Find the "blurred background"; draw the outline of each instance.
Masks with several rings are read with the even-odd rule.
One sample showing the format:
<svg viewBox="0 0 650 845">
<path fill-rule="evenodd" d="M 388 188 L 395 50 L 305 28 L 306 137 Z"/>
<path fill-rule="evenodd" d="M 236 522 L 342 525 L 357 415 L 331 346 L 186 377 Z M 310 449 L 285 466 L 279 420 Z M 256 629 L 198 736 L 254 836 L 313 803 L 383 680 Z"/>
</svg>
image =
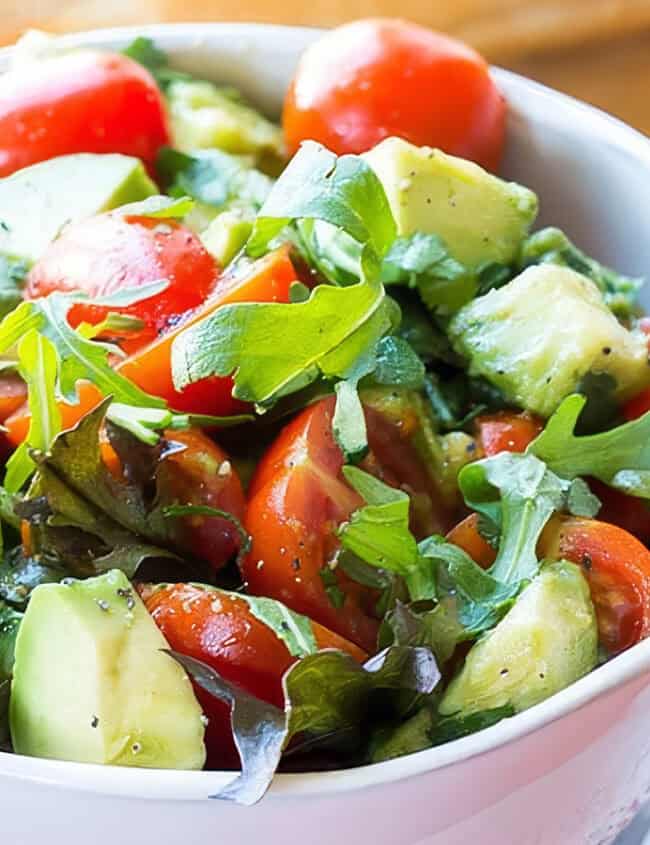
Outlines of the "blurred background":
<svg viewBox="0 0 650 845">
<path fill-rule="evenodd" d="M 0 42 L 8 43 L 28 27 L 40 27 L 54 32 L 115 25 L 162 21 L 199 20 L 246 20 L 328 26 L 358 17 L 383 14 L 403 16 L 453 34 L 470 42 L 493 62 L 513 69 L 596 104 L 650 134 L 650 0 L 309 0 L 283 0 L 282 4 L 259 0 L 240 0 L 236 4 L 228 0 L 69 0 L 0 0 Z"/>
</svg>

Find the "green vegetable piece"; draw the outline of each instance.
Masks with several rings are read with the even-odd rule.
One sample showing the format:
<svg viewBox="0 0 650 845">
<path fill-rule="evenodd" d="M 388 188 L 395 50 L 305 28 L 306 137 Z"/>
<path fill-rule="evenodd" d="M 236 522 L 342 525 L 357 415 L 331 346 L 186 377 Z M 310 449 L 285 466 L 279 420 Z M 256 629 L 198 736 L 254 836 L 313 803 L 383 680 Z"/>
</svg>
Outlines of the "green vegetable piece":
<svg viewBox="0 0 650 845">
<path fill-rule="evenodd" d="M 20 259 L 16 259 L 0 254 L 0 318 L 11 312 L 22 300 L 22 291 L 24 283 L 29 267 L 27 262 Z"/>
<path fill-rule="evenodd" d="M 36 261 L 60 232 L 64 225 L 125 204 L 138 201 L 158 192 L 156 187 L 147 175 L 142 163 L 137 159 L 120 155 L 75 154 L 56 158 L 25 168 L 0 181 L 0 253 L 20 258 L 30 263 Z"/>
<path fill-rule="evenodd" d="M 542 432 L 530 445 L 527 451 L 545 461 L 552 470 L 564 478 L 575 479 L 579 476 L 593 476 L 626 493 L 644 498 L 650 498 L 650 413 L 600 434 L 580 436 L 575 435 L 575 429 L 585 404 L 585 398 L 574 394 L 565 400 L 550 419 Z"/>
<path fill-rule="evenodd" d="M 537 214 L 538 202 L 534 193 L 521 185 L 506 182 L 486 172 L 476 164 L 427 147 L 418 147 L 394 137 L 383 141 L 363 156 L 381 179 L 395 218 L 400 236 L 409 236 L 417 232 L 436 235 L 443 241 L 452 257 L 466 267 L 474 270 L 489 261 L 509 265 L 517 256 L 520 246 Z"/>
<path fill-rule="evenodd" d="M 393 759 L 431 747 L 431 732 L 435 719 L 433 712 L 429 707 L 424 707 L 406 721 L 394 727 L 383 728 L 372 737 L 369 752 L 370 762 L 375 763 Z"/>
<path fill-rule="evenodd" d="M 201 234 L 201 239 L 205 247 L 214 257 L 222 267 L 226 267 L 243 248 L 252 231 L 253 221 L 242 211 L 238 209 L 231 209 L 218 214 Z"/>
<path fill-rule="evenodd" d="M 198 80 L 178 80 L 171 83 L 166 89 L 173 136 L 175 145 L 184 151 L 191 152 L 198 149 L 217 148 L 233 154 L 253 154 L 260 162 L 269 159 L 273 162 L 283 161 L 285 155 L 281 129 L 233 94 L 232 89 L 219 88 L 211 82 Z"/>
<path fill-rule="evenodd" d="M 632 332 L 623 327 L 607 307 L 597 286 L 587 278 L 567 268 L 545 264 L 527 269 L 508 284 L 475 300 L 463 308 L 453 317 L 449 326 L 449 335 L 457 352 L 468 360 L 470 375 L 482 376 L 502 391 L 511 402 L 544 416 L 549 416 L 568 395 L 575 392 L 582 379 L 590 373 L 611 375 L 616 382 L 615 396 L 620 401 L 638 392 L 650 383 L 646 338 L 639 332 Z"/>
<path fill-rule="evenodd" d="M 168 645 L 132 586 L 121 572 L 112 570 L 99 578 L 38 586 L 34 591 L 17 637 L 10 709 L 11 733 L 15 752 L 37 757 L 114 765 L 174 769 L 201 769 L 205 761 L 204 728 L 201 709 L 183 670 L 161 651 Z"/>
<path fill-rule="evenodd" d="M 442 715 L 460 714 L 465 715 L 508 705 L 520 712 L 544 700 L 590 672 L 597 664 L 598 637 L 596 619 L 588 585 L 578 566 L 563 560 L 546 566 L 538 577 L 523 591 L 515 605 L 494 630 L 473 646 L 462 668 L 444 693 L 439 710 Z"/>
<path fill-rule="evenodd" d="M 583 252 L 571 242 L 564 232 L 556 228 L 546 228 L 531 235 L 523 244 L 519 263 L 523 268 L 532 264 L 547 263 L 566 266 L 590 278 L 601 290 L 605 302 L 618 318 L 624 320 L 634 316 L 638 311 L 638 294 L 644 283 L 644 279 L 627 277 L 603 265 Z"/>
</svg>

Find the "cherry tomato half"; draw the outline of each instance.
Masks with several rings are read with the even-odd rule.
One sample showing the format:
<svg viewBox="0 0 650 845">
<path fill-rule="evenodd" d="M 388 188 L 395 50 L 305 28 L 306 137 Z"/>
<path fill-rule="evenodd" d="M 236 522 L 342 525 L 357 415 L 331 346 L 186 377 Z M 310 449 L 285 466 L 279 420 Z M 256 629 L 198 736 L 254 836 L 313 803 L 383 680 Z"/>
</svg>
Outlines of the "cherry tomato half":
<svg viewBox="0 0 650 845">
<path fill-rule="evenodd" d="M 226 680 L 234 683 L 253 695 L 279 707 L 284 705 L 282 676 L 296 660 L 274 631 L 252 614 L 246 600 L 218 590 L 187 584 L 177 584 L 160 587 L 141 586 L 140 592 L 149 612 L 173 649 L 207 663 Z M 232 737 L 228 706 L 195 685 L 195 691 L 208 719 L 205 739 L 208 754 L 207 767 L 216 769 L 239 767 L 239 759 Z M 360 649 L 316 623 L 311 624 L 318 647 L 343 650 L 361 663 L 366 656 Z"/>
<path fill-rule="evenodd" d="M 190 229 L 176 221 L 123 215 L 117 211 L 93 217 L 66 227 L 28 274 L 25 295 L 31 299 L 47 295 L 55 291 L 80 291 L 92 298 L 114 294 L 120 291 L 164 280 L 168 283 L 166 288 L 157 294 L 125 307 L 100 307 L 85 303 L 73 306 L 69 313 L 69 321 L 74 327 L 83 322 L 98 324 L 112 311 L 139 318 L 144 324 L 143 330 L 128 335 L 124 348 L 132 352 L 149 342 L 179 321 L 185 314 L 201 305 L 212 292 L 220 274 L 220 268 L 197 236 Z"/>
<path fill-rule="evenodd" d="M 338 588 L 345 601 L 339 606 L 329 597 L 323 577 L 333 572 L 329 567 L 335 560 L 339 546 L 335 531 L 363 502 L 342 476 L 343 455 L 332 434 L 333 398 L 327 398 L 306 409 L 287 426 L 262 459 L 251 483 L 245 524 L 252 537 L 251 551 L 243 565 L 243 575 L 251 592 L 276 598 L 295 610 L 309 616 L 369 651 L 374 648 L 378 624 L 373 617 L 375 598 L 371 591 L 337 573 Z M 416 423 L 406 417 L 394 420 L 365 403 L 370 454 L 361 466 L 395 487 L 404 486 L 413 495 L 413 530 L 420 536 L 431 534 L 448 524 L 449 516 L 440 505 L 438 492 L 413 444 Z"/>
<path fill-rule="evenodd" d="M 0 80 L 0 176 L 5 176 L 23 167 L 61 155 L 75 153 L 120 153 L 140 158 L 152 170 L 159 147 L 171 142 L 161 93 L 149 72 L 137 63 L 122 55 L 83 50 L 33 62 L 3 74 Z"/>
<path fill-rule="evenodd" d="M 504 143 L 505 101 L 492 79 L 486 62 L 470 47 L 443 34 L 397 19 L 368 19 L 347 24 L 329 32 L 305 51 L 287 93 L 283 113 L 283 125 L 288 148 L 293 154 L 304 139 L 316 140 L 338 154 L 364 152 L 388 136 L 398 136 L 417 145 L 429 145 L 472 160 L 493 171 L 498 168 Z"/>
</svg>

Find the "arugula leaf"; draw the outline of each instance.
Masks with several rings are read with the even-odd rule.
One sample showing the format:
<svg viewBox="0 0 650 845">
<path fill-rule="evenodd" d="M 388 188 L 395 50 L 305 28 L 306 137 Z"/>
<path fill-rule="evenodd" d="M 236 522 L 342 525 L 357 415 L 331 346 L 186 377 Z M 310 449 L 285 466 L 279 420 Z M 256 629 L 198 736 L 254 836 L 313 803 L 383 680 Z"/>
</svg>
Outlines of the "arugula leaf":
<svg viewBox="0 0 650 845">
<path fill-rule="evenodd" d="M 58 363 L 56 349 L 48 338 L 31 329 L 24 336 L 18 346 L 19 373 L 28 386 L 28 398 L 31 416 L 28 434 L 26 439 L 11 456 L 7 464 L 5 487 L 11 493 L 18 492 L 33 472 L 35 465 L 28 449 L 33 448 L 46 451 L 61 428 L 61 416 L 55 394 L 55 389 L 58 373 Z"/>
<path fill-rule="evenodd" d="M 292 239 L 296 247 L 308 265 L 333 284 L 345 286 L 358 282 L 362 276 L 362 245 L 340 228 L 322 220 L 302 219 L 295 223 L 295 235 Z"/>
<path fill-rule="evenodd" d="M 627 277 L 601 264 L 578 249 L 560 229 L 549 227 L 535 233 L 523 242 L 519 265 L 523 268 L 532 264 L 549 263 L 567 266 L 592 280 L 600 289 L 609 308 L 621 319 L 628 319 L 638 313 L 638 294 L 644 283 L 644 279 Z"/>
<path fill-rule="evenodd" d="M 353 466 L 344 466 L 343 473 L 346 481 L 360 494 L 367 504 L 352 514 L 349 521 L 339 526 L 338 533 L 343 548 L 374 567 L 390 571 L 404 577 L 412 600 L 433 598 L 436 593 L 435 577 L 430 567 L 420 554 L 417 543 L 409 528 L 409 514 L 410 502 L 408 494 L 385 484 L 372 476 Z"/>
<path fill-rule="evenodd" d="M 46 557 L 40 560 L 30 557 L 25 557 L 21 546 L 17 546 L 6 553 L 0 565 L 0 600 L 21 609 L 25 608 L 33 589 L 40 584 L 47 583 L 56 583 L 62 580 L 69 572 Z"/>
<path fill-rule="evenodd" d="M 330 378 L 345 378 L 363 353 L 391 328 L 392 323 L 382 288 L 361 282 L 348 288 L 317 286 L 306 302 L 293 304 L 275 303 L 244 303 L 223 306 L 201 321 L 190 326 L 178 335 L 172 346 L 172 373 L 175 386 L 178 390 L 212 375 L 233 375 L 235 384 L 233 396 L 264 407 L 314 382 L 321 375 Z"/>
<path fill-rule="evenodd" d="M 29 267 L 25 261 L 0 254 L 0 317 L 3 317 L 19 305 L 22 300 L 22 290 Z"/>
<path fill-rule="evenodd" d="M 458 633 L 458 642 L 473 638 L 494 627 L 512 606 L 521 586 L 521 581 L 505 583 L 481 568 L 463 550 L 439 536 L 433 536 L 419 543 L 420 554 L 426 558 L 437 563 L 438 582 L 441 605 L 444 609 L 437 617 L 427 620 L 432 625 L 444 624 L 454 629 L 453 612 L 455 611 L 463 631 Z"/>
<path fill-rule="evenodd" d="M 156 168 L 167 192 L 174 196 L 188 196 L 195 200 L 215 208 L 222 208 L 237 200 L 256 210 L 261 207 L 272 187 L 273 181 L 263 173 L 246 165 L 240 158 L 216 149 L 195 151 L 190 155 L 168 147 L 163 147 L 158 154 Z"/>
<path fill-rule="evenodd" d="M 259 256 L 267 250 L 270 243 L 293 219 L 318 219 L 338 227 L 364 246 L 361 264 L 369 259 L 369 251 L 374 254 L 372 263 L 381 258 L 395 238 L 396 226 L 382 184 L 372 169 L 360 156 L 346 155 L 337 158 L 333 153 L 315 142 L 307 141 L 301 147 L 274 186 L 261 209 L 247 248 L 250 255 Z"/>
<path fill-rule="evenodd" d="M 531 454 L 521 455 L 506 452 L 465 466 L 459 474 L 459 486 L 468 506 L 482 514 L 501 529 L 501 538 L 497 558 L 490 572 L 493 577 L 507 585 L 517 585 L 535 576 L 539 568 L 536 552 L 537 541 L 547 521 L 553 513 L 566 507 L 570 485 L 551 472 L 543 462 Z"/>
<path fill-rule="evenodd" d="M 423 362 L 407 341 L 393 335 L 389 335 L 380 339 L 375 351 L 375 365 L 371 376 L 376 383 L 384 385 L 395 385 L 419 391 L 424 385 L 426 371 Z"/>
<path fill-rule="evenodd" d="M 575 394 L 566 398 L 548 421 L 545 428 L 529 446 L 527 452 L 546 462 L 549 468 L 563 478 L 574 479 L 580 476 L 593 476 L 607 484 L 626 493 L 644 498 L 650 498 L 650 411 L 637 419 L 599 434 L 576 436 L 575 429 L 586 402 L 585 397 Z"/>
<path fill-rule="evenodd" d="M 213 517 L 230 522 L 235 528 L 239 536 L 239 548 L 237 554 L 236 563 L 240 564 L 250 550 L 251 542 L 251 537 L 246 531 L 239 519 L 226 511 L 205 505 L 179 504 L 165 506 L 163 509 L 163 515 L 167 518 L 177 518 L 197 516 L 202 516 Z"/>
<path fill-rule="evenodd" d="M 347 379 L 338 382 L 335 387 L 336 399 L 334 414 L 332 420 L 332 427 L 335 438 L 344 455 L 344 460 L 354 464 L 359 463 L 368 453 L 367 429 L 364 412 L 358 392 L 356 379 Z"/>
<path fill-rule="evenodd" d="M 382 689 L 407 689 L 428 694 L 434 689 L 441 676 L 429 650 L 394 647 L 381 653 L 363 667 L 342 651 L 327 650 L 308 655 L 297 661 L 285 674 L 283 681 L 285 704 L 284 710 L 258 700 L 234 684 L 224 681 L 214 669 L 199 661 L 176 652 L 169 652 L 201 687 L 230 706 L 233 734 L 242 764 L 241 774 L 213 797 L 250 805 L 259 801 L 267 790 L 277 769 L 283 752 L 292 738 L 298 734 L 326 738 L 334 734 L 359 735 L 368 714 L 373 693 Z"/>
</svg>

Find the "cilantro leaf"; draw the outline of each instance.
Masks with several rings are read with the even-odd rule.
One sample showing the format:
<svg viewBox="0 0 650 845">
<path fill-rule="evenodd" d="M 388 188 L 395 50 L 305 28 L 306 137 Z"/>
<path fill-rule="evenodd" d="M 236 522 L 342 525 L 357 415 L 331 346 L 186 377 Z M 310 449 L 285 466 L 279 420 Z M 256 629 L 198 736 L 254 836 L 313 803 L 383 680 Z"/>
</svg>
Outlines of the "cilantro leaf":
<svg viewBox="0 0 650 845">
<path fill-rule="evenodd" d="M 31 415 L 29 428 L 26 440 L 13 453 L 7 463 L 5 482 L 6 489 L 11 493 L 17 492 L 32 474 L 35 464 L 29 453 L 30 448 L 46 451 L 61 428 L 61 414 L 56 400 L 55 389 L 58 373 L 58 362 L 56 350 L 53 343 L 34 329 L 30 329 L 21 340 L 18 347 L 19 373 L 28 386 L 28 398 Z"/>
<path fill-rule="evenodd" d="M 338 734 L 356 737 L 357 744 L 369 714 L 373 694 L 380 690 L 407 690 L 428 695 L 439 682 L 440 673 L 429 649 L 394 646 L 375 656 L 363 666 L 341 651 L 327 650 L 309 654 L 298 660 L 285 674 L 283 681 L 285 706 L 284 710 L 261 701 L 234 684 L 227 682 L 211 667 L 189 656 L 169 651 L 170 656 L 181 664 L 200 687 L 229 705 L 234 739 L 241 759 L 241 774 L 213 797 L 235 801 L 242 804 L 253 804 L 261 799 L 271 783 L 284 751 L 293 737 L 299 734 L 316 740 Z"/>
<path fill-rule="evenodd" d="M 578 249 L 560 229 L 549 227 L 535 233 L 526 239 L 522 247 L 520 262 L 522 268 L 532 264 L 549 263 L 567 266 L 592 280 L 602 292 L 605 301 L 614 314 L 621 319 L 628 319 L 638 313 L 638 294 L 644 283 L 644 279 L 627 277 L 601 264 Z"/>
<path fill-rule="evenodd" d="M 158 154 L 156 168 L 167 192 L 174 196 L 188 196 L 195 200 L 215 208 L 221 208 L 236 200 L 255 209 L 261 208 L 274 182 L 263 173 L 244 164 L 242 159 L 217 149 L 195 151 L 190 155 L 165 146 Z"/>
<path fill-rule="evenodd" d="M 576 436 L 575 429 L 586 401 L 583 396 L 575 394 L 566 398 L 548 421 L 545 428 L 529 446 L 527 452 L 546 462 L 549 468 L 564 478 L 573 479 L 579 476 L 592 476 L 626 493 L 644 498 L 650 498 L 650 411 L 637 419 L 599 434 Z"/>
</svg>

